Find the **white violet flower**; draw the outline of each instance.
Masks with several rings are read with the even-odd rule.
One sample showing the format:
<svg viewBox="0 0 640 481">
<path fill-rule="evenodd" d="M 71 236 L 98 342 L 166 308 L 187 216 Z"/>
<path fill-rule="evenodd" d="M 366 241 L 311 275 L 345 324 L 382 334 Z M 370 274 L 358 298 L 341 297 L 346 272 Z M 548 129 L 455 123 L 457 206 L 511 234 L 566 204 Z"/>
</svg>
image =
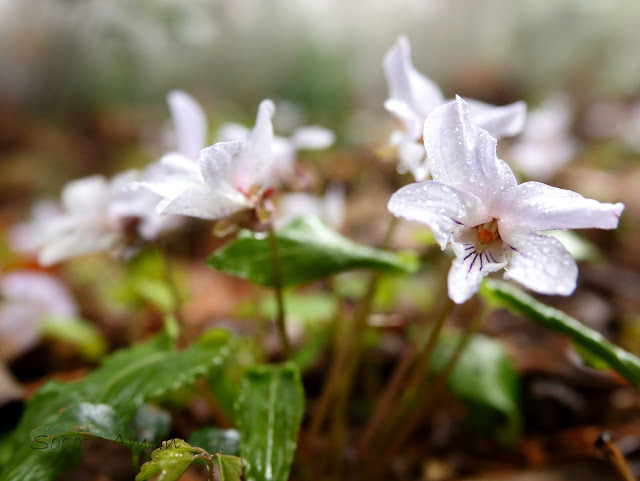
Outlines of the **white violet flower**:
<svg viewBox="0 0 640 481">
<path fill-rule="evenodd" d="M 295 129 L 289 137 L 278 136 L 274 136 L 272 144 L 273 162 L 274 175 L 279 181 L 284 181 L 293 173 L 293 165 L 296 159 L 297 150 L 321 150 L 329 147 L 335 142 L 335 134 L 330 130 L 320 126 L 303 126 Z M 250 129 L 240 124 L 234 123 L 226 123 L 221 126 L 216 136 L 220 141 L 245 141 L 248 137 L 250 133 Z"/>
<path fill-rule="evenodd" d="M 60 214 L 52 218 L 46 223 L 40 223 L 37 235 L 40 250 L 38 258 L 39 264 L 47 266 L 71 258 L 87 254 L 110 250 L 120 245 L 126 233 L 127 228 L 125 219 L 111 210 L 112 203 L 122 191 L 123 186 L 134 179 L 138 174 L 135 170 L 130 170 L 119 174 L 109 180 L 98 174 L 69 182 L 64 186 L 61 195 Z"/>
<path fill-rule="evenodd" d="M 569 100 L 565 95 L 557 94 L 545 100 L 540 107 L 529 113 L 523 130 L 516 143 L 511 146 L 508 153 L 513 165 L 519 169 L 531 179 L 543 181 L 551 177 L 576 155 L 578 148 L 578 141 L 571 133 L 571 124 L 573 120 L 573 114 Z"/>
<path fill-rule="evenodd" d="M 7 360 L 14 358 L 37 344 L 41 336 L 42 323 L 48 319 L 57 322 L 64 322 L 77 317 L 77 306 L 66 287 L 55 277 L 38 271 L 20 270 L 4 274 L 0 279 L 0 296 L 3 300 L 0 304 L 0 359 Z"/>
<path fill-rule="evenodd" d="M 272 100 L 263 100 L 259 107 L 255 125 L 244 141 L 219 142 L 200 151 L 197 163 L 186 164 L 179 156 L 164 157 L 161 161 L 164 165 L 181 167 L 186 175 L 180 176 L 168 176 L 158 181 L 152 180 L 138 183 L 161 197 L 156 209 L 157 215 L 174 214 L 212 220 L 222 219 L 242 211 L 259 210 L 270 195 L 276 182 L 273 173 L 273 129 L 271 121 L 275 108 Z"/>
<path fill-rule="evenodd" d="M 387 206 L 394 215 L 428 224 L 443 250 L 450 244 L 456 257 L 448 276 L 449 295 L 455 303 L 464 303 L 478 290 L 483 276 L 505 268 L 505 278 L 510 278 L 539 293 L 569 295 L 575 290 L 577 277 L 576 263 L 561 242 L 538 232 L 555 229 L 592 228 L 615 229 L 625 205 L 605 203 L 583 197 L 577 193 L 536 182 L 518 184 L 510 168 L 496 156 L 496 139 L 473 123 L 468 104 L 459 96 L 453 101 L 434 110 L 425 123 L 424 140 L 433 180 L 408 185 L 394 193 Z"/>
<path fill-rule="evenodd" d="M 401 36 L 386 54 L 383 63 L 385 75 L 389 86 L 389 96 L 384 105 L 386 109 L 397 117 L 403 124 L 405 130 L 392 132 L 391 144 L 397 148 L 399 158 L 402 164 L 407 167 L 417 181 L 425 180 L 429 174 L 429 164 L 423 147 L 420 142 L 425 120 L 435 108 L 447 102 L 440 88 L 431 80 L 416 70 L 412 64 L 410 43 L 407 37 Z M 526 113 L 526 104 L 521 101 L 499 107 L 476 100 L 468 99 L 467 101 L 477 124 L 496 138 L 515 135 L 520 132 L 524 124 Z"/>
</svg>

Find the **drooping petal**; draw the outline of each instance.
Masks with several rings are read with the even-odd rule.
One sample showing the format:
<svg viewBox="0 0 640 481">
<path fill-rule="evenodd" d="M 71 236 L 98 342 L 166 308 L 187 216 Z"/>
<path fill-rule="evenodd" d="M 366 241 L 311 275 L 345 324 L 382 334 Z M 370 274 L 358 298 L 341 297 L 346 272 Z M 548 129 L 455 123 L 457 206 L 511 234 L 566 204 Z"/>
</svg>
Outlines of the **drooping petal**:
<svg viewBox="0 0 640 481">
<path fill-rule="evenodd" d="M 166 198 L 158 204 L 156 211 L 158 215 L 169 214 L 174 214 L 181 215 L 209 220 L 215 220 L 220 219 L 251 206 L 241 195 L 231 198 L 213 191 L 208 185 L 204 183 L 198 184 L 193 184 L 181 192 L 173 198 Z"/>
<path fill-rule="evenodd" d="M 524 225 L 536 231 L 542 230 L 559 229 L 590 228 L 613 229 L 617 228 L 620 216 L 625 206 L 621 203 L 602 203 L 592 199 L 587 199 L 575 192 L 550 186 L 537 182 L 526 182 L 517 186 L 513 204 L 504 221 L 513 225 Z"/>
<path fill-rule="evenodd" d="M 503 268 L 507 263 L 504 254 L 504 249 L 498 246 L 481 251 L 477 251 L 475 245 L 457 245 L 455 251 L 457 256 L 453 263 L 448 275 L 448 290 L 450 298 L 457 304 L 462 304 L 472 297 L 478 290 L 483 277 L 492 272 L 495 272 Z"/>
<path fill-rule="evenodd" d="M 492 137 L 499 138 L 517 135 L 521 132 L 525 124 L 527 107 L 525 102 L 519 101 L 503 106 L 497 106 L 473 99 L 469 99 L 465 98 L 475 123 L 481 128 L 487 131 Z"/>
<path fill-rule="evenodd" d="M 433 179 L 440 182 L 471 193 L 480 198 L 494 218 L 499 218 L 508 207 L 515 193 L 517 182 L 510 168 L 496 156 L 496 139 L 492 137 L 484 130 L 475 125 L 470 115 L 469 108 L 464 100 L 458 96 L 455 100 L 435 109 L 427 119 L 424 126 L 424 140 Z"/>
<path fill-rule="evenodd" d="M 577 281 L 578 269 L 574 260 L 561 242 L 552 237 L 536 234 L 532 232 L 520 229 L 501 229 L 501 235 L 503 239 L 511 248 L 509 263 L 504 278 L 514 280 L 534 291 L 543 294 L 568 296 L 575 290 Z"/>
<path fill-rule="evenodd" d="M 405 122 L 409 138 L 419 138 L 422 123 L 432 110 L 444 101 L 444 96 L 437 85 L 414 68 L 411 58 L 411 47 L 407 36 L 400 36 L 396 42 L 386 54 L 383 63 L 385 75 L 389 88 L 389 98 L 384 107 L 399 115 Z"/>
<path fill-rule="evenodd" d="M 444 251 L 455 230 L 462 225 L 474 226 L 492 219 L 486 215 L 480 200 L 472 194 L 435 181 L 424 181 L 426 182 L 411 184 L 403 187 L 393 194 L 388 204 L 389 211 L 397 216 L 427 224 L 433 232 L 435 238 Z"/>
<path fill-rule="evenodd" d="M 173 120 L 177 138 L 178 148 L 178 152 L 190 159 L 196 160 L 199 152 L 206 144 L 206 137 L 207 123 L 205 113 L 195 99 L 184 91 L 175 90 L 168 93 L 167 100 Z"/>
<path fill-rule="evenodd" d="M 324 149 L 332 145 L 335 140 L 335 134 L 330 130 L 326 128 L 318 126 L 304 126 L 294 130 L 290 140 L 298 149 L 309 149 L 311 150 Z"/>
</svg>

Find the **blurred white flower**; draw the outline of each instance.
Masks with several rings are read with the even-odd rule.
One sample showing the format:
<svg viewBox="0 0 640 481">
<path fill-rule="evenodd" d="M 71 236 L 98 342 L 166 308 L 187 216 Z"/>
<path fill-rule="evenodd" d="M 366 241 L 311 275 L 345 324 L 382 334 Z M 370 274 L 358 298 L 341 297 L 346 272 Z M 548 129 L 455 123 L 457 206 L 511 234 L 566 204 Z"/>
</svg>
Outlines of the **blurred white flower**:
<svg viewBox="0 0 640 481">
<path fill-rule="evenodd" d="M 37 225 L 38 231 L 33 233 L 38 240 L 39 254 L 38 259 L 40 264 L 47 266 L 71 258 L 87 254 L 113 249 L 121 243 L 125 234 L 123 222 L 123 218 L 111 210 L 112 203 L 122 191 L 123 186 L 137 177 L 137 171 L 130 170 L 119 174 L 108 180 L 104 176 L 97 175 L 71 181 L 64 186 L 61 195 L 60 214 L 48 221 Z"/>
<path fill-rule="evenodd" d="M 9 232 L 9 240 L 11 247 L 14 251 L 24 255 L 37 255 L 40 245 L 40 235 L 47 227 L 50 221 L 62 213 L 59 206 L 56 202 L 49 200 L 43 200 L 36 203 L 31 209 L 31 217 L 29 221 L 15 225 Z"/>
<path fill-rule="evenodd" d="M 213 220 L 222 219 L 241 211 L 260 208 L 272 192 L 277 180 L 274 175 L 274 139 L 271 121 L 275 108 L 272 100 L 263 100 L 259 107 L 255 125 L 243 141 L 219 142 L 200 151 L 197 164 L 182 155 L 165 156 L 160 162 L 164 166 L 177 169 L 182 175 L 168 175 L 161 179 L 140 182 L 136 185 L 146 188 L 162 198 L 155 209 L 158 214 L 175 214 Z"/>
<path fill-rule="evenodd" d="M 342 228 L 345 216 L 345 196 L 344 187 L 340 185 L 330 185 L 323 198 L 321 197 L 306 193 L 290 193 L 281 195 L 278 206 L 278 217 L 276 222 L 278 226 L 284 226 L 296 218 L 308 216 L 315 216 L 319 218 L 335 230 L 338 231 Z"/>
<path fill-rule="evenodd" d="M 473 122 L 467 103 L 460 96 L 453 101 L 434 110 L 425 123 L 424 133 L 425 145 L 430 163 L 433 180 L 407 185 L 391 196 L 388 207 L 394 215 L 426 223 L 443 249 L 450 244 L 456 256 L 448 277 L 449 296 L 455 303 L 464 303 L 478 290 L 484 275 L 506 268 L 505 277 L 513 279 L 538 293 L 568 295 L 576 289 L 577 265 L 560 240 L 536 232 L 554 229 L 591 228 L 613 229 L 617 227 L 624 205 L 603 203 L 585 198 L 574 192 L 556 188 L 537 182 L 528 182 L 518 185 L 510 167 L 496 156 L 496 140 Z"/>
<path fill-rule="evenodd" d="M 333 132 L 326 128 L 318 126 L 302 126 L 294 129 L 290 137 L 274 136 L 272 146 L 274 175 L 282 181 L 286 181 L 293 171 L 293 165 L 296 159 L 297 150 L 318 150 L 327 148 L 333 144 L 335 140 L 335 136 Z M 250 133 L 249 129 L 241 124 L 233 123 L 226 123 L 221 126 L 217 133 L 216 138 L 222 141 L 245 141 Z"/>
<path fill-rule="evenodd" d="M 77 308 L 76 304 L 66 287 L 55 277 L 38 271 L 20 270 L 4 274 L 0 279 L 0 360 L 10 360 L 36 345 L 41 336 L 41 328 L 44 321 L 51 320 L 57 322 L 69 321 L 77 317 Z"/>
<path fill-rule="evenodd" d="M 410 171 L 418 182 L 424 180 L 429 176 L 428 162 L 421 141 L 424 122 L 433 110 L 447 101 L 439 87 L 431 80 L 416 70 L 412 64 L 410 43 L 407 37 L 401 36 L 385 55 L 383 63 L 385 74 L 389 88 L 389 96 L 384 105 L 387 110 L 393 114 L 403 123 L 404 129 L 393 133 L 390 140 L 391 144 L 397 147 L 399 159 Z M 526 112 L 526 104 L 521 101 L 504 106 L 498 107 L 477 100 L 467 99 L 477 124 L 496 138 L 515 135 L 520 132 L 524 124 Z"/>
<path fill-rule="evenodd" d="M 571 133 L 571 127 L 573 116 L 569 99 L 563 95 L 557 95 L 548 99 L 537 109 L 529 113 L 528 117 L 523 130 L 517 141 L 509 150 L 508 155 L 514 166 L 532 179 L 543 181 L 551 177 L 576 155 L 578 147 L 578 141 Z"/>
</svg>

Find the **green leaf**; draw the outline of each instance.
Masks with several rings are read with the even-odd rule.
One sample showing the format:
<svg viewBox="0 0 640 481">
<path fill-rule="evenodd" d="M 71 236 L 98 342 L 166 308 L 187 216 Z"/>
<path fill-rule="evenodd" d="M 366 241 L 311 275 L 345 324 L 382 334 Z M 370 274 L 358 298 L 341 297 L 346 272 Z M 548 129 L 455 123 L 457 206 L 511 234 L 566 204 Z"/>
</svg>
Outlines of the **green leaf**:
<svg viewBox="0 0 640 481">
<path fill-rule="evenodd" d="M 180 439 L 171 439 L 173 440 L 163 442 L 161 447 L 157 448 L 152 452 L 150 461 L 142 465 L 141 469 L 134 481 L 143 481 L 157 475 L 156 481 L 176 481 L 181 475 L 196 458 L 196 453 L 191 445 Z"/>
<path fill-rule="evenodd" d="M 243 471 L 242 460 L 236 456 L 219 454 L 216 456 L 220 469 L 220 481 L 240 481 Z"/>
<path fill-rule="evenodd" d="M 9 461 L 0 474 L 3 481 L 55 480 L 77 461 L 80 453 L 79 449 L 68 449 L 64 451 L 55 451 L 32 446 L 35 437 L 56 434 L 70 434 L 76 427 L 88 427 L 91 435 L 115 441 L 129 431 L 121 423 L 128 422 L 145 402 L 158 398 L 169 392 L 194 383 L 197 377 L 205 375 L 222 362 L 228 354 L 228 336 L 221 336 L 217 343 L 210 340 L 183 351 L 171 350 L 172 342 L 164 335 L 160 335 L 148 342 L 116 352 L 107 358 L 102 366 L 81 381 L 73 383 L 48 382 L 29 401 L 18 427 L 11 436 L 12 453 Z"/>
<path fill-rule="evenodd" d="M 505 444 L 509 444 L 516 440 L 521 428 L 521 414 L 519 404 L 519 381 L 517 373 L 510 358 L 500 343 L 485 336 L 475 334 L 470 341 L 450 376 L 448 382 L 452 392 L 469 405 L 478 428 L 493 435 L 497 440 Z M 434 351 L 431 368 L 436 372 L 443 371 L 459 340 L 460 334 L 444 330 Z"/>
<path fill-rule="evenodd" d="M 240 435 L 238 431 L 234 429 L 204 428 L 192 433 L 189 439 L 189 443 L 193 446 L 201 447 L 211 453 L 216 453 L 218 452 L 229 455 L 236 455 L 239 453 Z"/>
<path fill-rule="evenodd" d="M 170 412 L 160 407 L 147 403 L 140 407 L 137 411 L 129 424 L 133 435 L 144 448 L 150 445 L 157 446 L 161 440 L 166 438 L 171 430 L 172 420 Z"/>
<path fill-rule="evenodd" d="M 106 352 L 107 345 L 98 329 L 92 324 L 82 319 L 48 319 L 43 322 L 42 326 L 43 334 L 51 338 L 68 342 L 74 344 L 85 358 L 92 360 L 100 359 Z"/>
<path fill-rule="evenodd" d="M 417 267 L 416 261 L 394 253 L 361 245 L 339 234 L 332 230 L 315 217 L 306 217 L 297 219 L 276 232 L 278 249 L 281 263 L 281 274 L 283 286 L 299 285 L 323 279 L 333 274 L 347 270 L 362 268 L 404 273 L 416 271 Z M 273 279 L 270 243 L 266 233 L 254 233 L 246 230 L 240 232 L 234 240 L 212 254 L 207 262 L 210 267 L 230 274 L 250 280 L 262 286 L 273 286 Z"/>
<path fill-rule="evenodd" d="M 298 369 L 291 364 L 255 367 L 247 370 L 244 376 L 236 408 L 236 416 L 241 438 L 240 450 L 246 470 L 245 475 L 247 481 L 287 481 L 297 443 L 298 433 L 304 410 L 304 393 Z"/>
<path fill-rule="evenodd" d="M 517 288 L 506 283 L 490 279 L 485 279 L 481 293 L 491 301 L 500 305 L 517 311 L 549 329 L 566 335 L 583 351 L 600 360 L 615 370 L 635 386 L 640 386 L 640 359 L 609 341 L 596 331 L 589 328 L 561 311 L 546 305 Z"/>
</svg>

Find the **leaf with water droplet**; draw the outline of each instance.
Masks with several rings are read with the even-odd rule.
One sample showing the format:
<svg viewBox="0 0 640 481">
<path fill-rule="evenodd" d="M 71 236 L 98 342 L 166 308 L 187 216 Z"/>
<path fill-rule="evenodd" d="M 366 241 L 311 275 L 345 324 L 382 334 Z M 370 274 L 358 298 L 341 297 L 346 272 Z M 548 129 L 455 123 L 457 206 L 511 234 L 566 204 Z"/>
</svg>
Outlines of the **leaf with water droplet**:
<svg viewBox="0 0 640 481">
<path fill-rule="evenodd" d="M 604 364 L 612 368 L 634 385 L 640 387 L 640 359 L 604 338 L 601 334 L 586 326 L 563 312 L 542 303 L 514 286 L 492 279 L 485 279 L 482 286 L 481 293 L 486 300 L 498 306 L 508 308 L 523 314 L 538 323 L 549 329 L 566 335 L 580 348 L 580 352 L 588 352 L 592 358 L 600 360 Z"/>
</svg>

